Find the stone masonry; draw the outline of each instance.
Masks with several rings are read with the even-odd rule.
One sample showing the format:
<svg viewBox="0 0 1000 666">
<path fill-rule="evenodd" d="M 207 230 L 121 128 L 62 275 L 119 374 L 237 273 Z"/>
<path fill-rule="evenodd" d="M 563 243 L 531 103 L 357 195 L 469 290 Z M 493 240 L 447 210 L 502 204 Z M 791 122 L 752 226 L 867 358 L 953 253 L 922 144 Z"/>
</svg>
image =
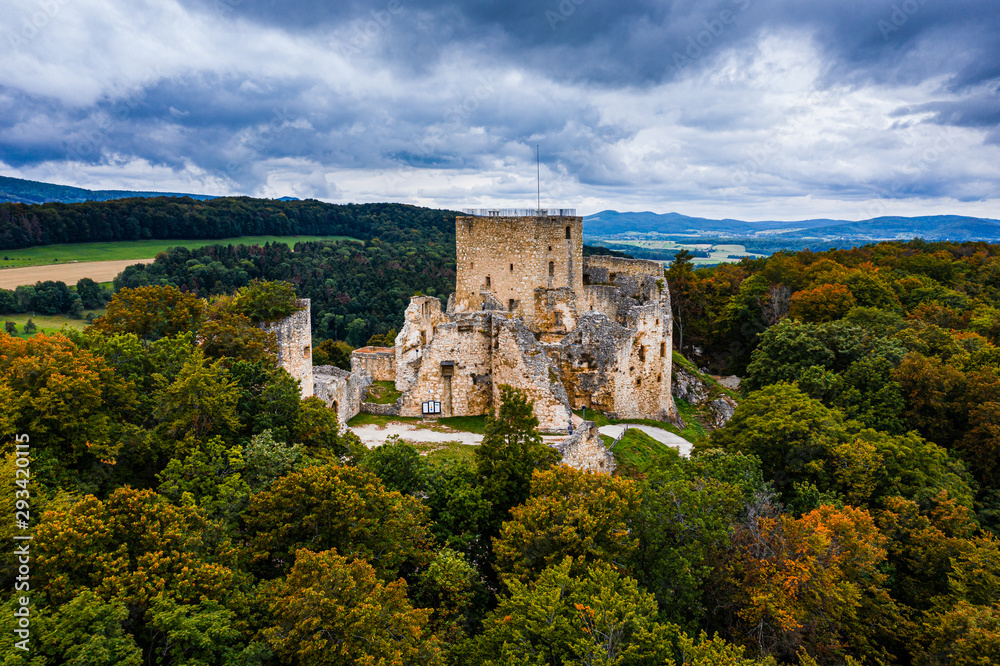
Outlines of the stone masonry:
<svg viewBox="0 0 1000 666">
<path fill-rule="evenodd" d="M 314 379 L 312 361 L 312 348 L 310 299 L 301 299 L 297 301 L 299 309 L 286 318 L 273 322 L 260 324 L 261 329 L 274 333 L 277 339 L 279 365 L 299 381 L 302 398 L 314 396 Z"/>
<path fill-rule="evenodd" d="M 352 353 L 352 373 L 317 367 L 316 391 L 345 421 L 358 412 L 366 387 L 373 381 L 392 381 L 403 396 L 393 408 L 402 416 L 461 416 L 488 414 L 499 401 L 499 386 L 506 384 L 523 390 L 532 401 L 542 432 L 568 432 L 573 410 L 586 407 L 624 418 L 674 419 L 677 415 L 671 392 L 672 357 L 670 296 L 659 263 L 602 256 L 582 258 L 582 218 L 573 216 L 494 217 L 461 216 L 456 219 L 457 261 L 456 289 L 444 310 L 438 297 L 413 296 L 393 348 L 363 348 Z M 614 457 L 605 449 L 592 423 L 585 423 L 558 447 L 569 465 L 609 473 L 614 469 Z M 288 331 L 290 355 L 305 343 Z M 426 404 L 440 404 L 440 414 L 424 414 Z"/>
</svg>

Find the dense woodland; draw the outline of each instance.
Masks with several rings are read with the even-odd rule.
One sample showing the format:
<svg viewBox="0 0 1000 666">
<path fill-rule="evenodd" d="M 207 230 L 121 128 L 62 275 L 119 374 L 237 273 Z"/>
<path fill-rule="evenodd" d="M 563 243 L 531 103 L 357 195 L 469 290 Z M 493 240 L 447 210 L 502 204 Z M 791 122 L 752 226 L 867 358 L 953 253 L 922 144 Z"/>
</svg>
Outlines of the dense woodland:
<svg viewBox="0 0 1000 666">
<path fill-rule="evenodd" d="M 260 235 L 342 235 L 364 240 L 375 238 L 394 243 L 428 239 L 441 243 L 454 234 L 455 213 L 401 204 L 358 204 L 336 205 L 313 200 L 291 201 L 256 199 L 245 197 L 221 198 L 201 201 L 186 197 L 156 197 L 67 204 L 59 203 L 38 204 L 0 203 L 0 250 L 63 243 L 151 239 L 205 239 Z"/>
<path fill-rule="evenodd" d="M 301 401 L 295 380 L 274 365 L 274 340 L 255 325 L 291 312 L 296 294 L 329 303 L 400 279 L 399 301 L 412 286 L 405 273 L 426 271 L 435 295 L 446 296 L 453 252 L 377 242 L 175 252 L 122 276 L 106 314 L 84 333 L 19 339 L 0 333 L 0 429 L 4 432 L 3 485 L 15 488 L 14 435 L 30 433 L 33 651 L 29 661 L 6 649 L 0 664 L 1000 664 L 1000 245 L 885 243 L 842 252 L 796 253 L 694 271 L 683 253 L 668 270 L 678 347 L 699 366 L 742 375 L 740 406 L 687 460 L 665 451 L 642 470 L 626 467 L 615 477 L 580 472 L 557 464 L 555 452 L 541 444 L 529 402 L 508 389 L 471 459 L 423 456 L 401 441 L 368 452 L 316 398 Z M 2 560 L 1 589 L 14 590 L 14 562 Z M 16 594 L 0 624 L 12 636 Z M 12 520 L 0 523 L 0 538 L 12 543 Z M 5 515 L 14 515 L 15 497 L 2 495 Z M 388 278 L 374 267 L 400 263 Z M 362 307 L 344 313 L 377 320 Z"/>
</svg>

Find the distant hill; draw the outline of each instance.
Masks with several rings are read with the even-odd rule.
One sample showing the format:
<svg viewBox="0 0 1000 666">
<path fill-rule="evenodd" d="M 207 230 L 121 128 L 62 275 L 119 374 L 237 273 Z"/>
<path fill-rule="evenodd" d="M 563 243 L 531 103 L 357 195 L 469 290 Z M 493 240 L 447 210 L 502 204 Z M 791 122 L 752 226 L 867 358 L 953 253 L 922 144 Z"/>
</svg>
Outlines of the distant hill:
<svg viewBox="0 0 1000 666">
<path fill-rule="evenodd" d="M 29 203 L 29 204 L 54 202 L 65 203 L 79 203 L 89 201 L 104 201 L 128 198 L 147 198 L 164 196 L 173 197 L 188 197 L 202 201 L 217 198 L 210 195 L 118 190 L 92 190 L 9 177 L 0 176 L 0 202 Z"/>
<path fill-rule="evenodd" d="M 816 219 L 796 221 L 769 221 L 749 222 L 732 219 L 717 220 L 686 216 L 678 213 L 658 214 L 650 212 L 621 212 L 608 210 L 584 218 L 585 235 L 592 238 L 615 236 L 632 233 L 644 235 L 686 235 L 724 237 L 768 238 L 777 241 L 784 239 L 853 240 L 862 241 L 922 238 L 929 241 L 960 240 L 1000 240 L 1000 220 L 960 216 L 882 217 L 859 221 Z"/>
</svg>

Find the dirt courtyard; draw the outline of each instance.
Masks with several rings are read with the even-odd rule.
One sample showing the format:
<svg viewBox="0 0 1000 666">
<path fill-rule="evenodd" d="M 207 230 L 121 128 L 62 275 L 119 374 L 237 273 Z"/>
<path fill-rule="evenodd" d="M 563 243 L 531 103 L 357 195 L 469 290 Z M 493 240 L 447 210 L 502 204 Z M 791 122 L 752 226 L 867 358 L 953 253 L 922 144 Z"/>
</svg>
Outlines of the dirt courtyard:
<svg viewBox="0 0 1000 666">
<path fill-rule="evenodd" d="M 19 268 L 13 268 L 0 270 L 0 288 L 12 290 L 21 285 L 32 285 L 40 281 L 62 281 L 71 286 L 82 278 L 88 277 L 98 282 L 109 282 L 128 266 L 138 263 L 151 263 L 154 258 L 147 259 L 135 259 L 93 262 L 65 263 Z"/>
</svg>

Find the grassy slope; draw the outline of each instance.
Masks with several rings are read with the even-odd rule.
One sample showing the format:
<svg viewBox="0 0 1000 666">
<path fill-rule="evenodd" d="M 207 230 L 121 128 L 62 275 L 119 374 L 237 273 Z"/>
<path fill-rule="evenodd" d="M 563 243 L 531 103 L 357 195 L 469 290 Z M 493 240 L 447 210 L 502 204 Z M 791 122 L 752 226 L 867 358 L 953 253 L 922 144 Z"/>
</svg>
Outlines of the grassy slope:
<svg viewBox="0 0 1000 666">
<path fill-rule="evenodd" d="M 617 474 L 632 477 L 645 475 L 649 469 L 663 462 L 679 460 L 679 453 L 674 449 L 635 429 L 629 429 L 612 450 L 619 467 Z"/>
<path fill-rule="evenodd" d="M 0 255 L 0 268 L 23 267 L 75 261 L 79 262 L 147 259 L 172 247 L 185 247 L 192 249 L 218 244 L 227 245 L 231 244 L 260 245 L 270 242 L 282 242 L 292 247 L 295 243 L 320 240 L 357 240 L 346 236 L 306 236 L 250 236 L 220 239 L 178 240 L 151 240 L 64 244 L 41 246 L 23 249 L 3 251 Z"/>
<path fill-rule="evenodd" d="M 377 381 L 372 383 L 367 390 L 366 401 L 378 404 L 386 404 L 390 405 L 395 403 L 402 393 L 395 389 L 395 383 L 391 381 Z"/>
<path fill-rule="evenodd" d="M 30 337 L 23 332 L 24 326 L 30 318 L 38 327 L 37 333 L 53 334 L 58 332 L 64 328 L 82 330 L 90 324 L 84 319 L 72 319 L 65 315 L 52 315 L 9 314 L 0 316 L 0 324 L 12 320 L 17 326 L 17 332 L 16 337 L 25 338 Z M 96 317 L 103 316 L 104 309 L 94 311 Z"/>
</svg>

